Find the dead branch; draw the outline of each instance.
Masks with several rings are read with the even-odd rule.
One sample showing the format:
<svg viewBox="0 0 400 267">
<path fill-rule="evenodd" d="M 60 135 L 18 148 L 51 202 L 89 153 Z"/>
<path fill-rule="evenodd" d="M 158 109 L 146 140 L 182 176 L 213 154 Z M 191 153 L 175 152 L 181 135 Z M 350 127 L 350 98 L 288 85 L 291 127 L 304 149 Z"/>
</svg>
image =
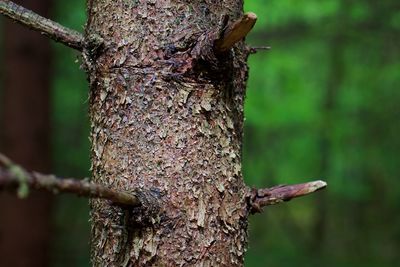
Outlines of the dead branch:
<svg viewBox="0 0 400 267">
<path fill-rule="evenodd" d="M 221 21 L 217 27 L 205 32 L 198 37 L 196 44 L 191 51 L 191 56 L 196 61 L 200 60 L 210 63 L 213 67 L 218 68 L 217 64 L 220 58 L 224 56 L 227 51 L 244 38 L 248 34 L 255 24 L 257 17 L 253 12 L 249 12 L 244 14 L 241 18 L 229 24 L 229 16 L 226 15 L 221 17 Z M 253 50 L 249 48 L 249 52 L 250 54 Z"/>
<path fill-rule="evenodd" d="M 327 183 L 323 181 L 320 180 L 316 181 L 299 184 L 289 185 L 280 185 L 270 188 L 259 189 L 255 189 L 251 192 L 250 201 L 251 209 L 251 213 L 258 213 L 262 212 L 262 208 L 269 205 L 272 205 L 291 200 L 293 198 L 304 196 L 322 189 L 326 187 Z"/>
<path fill-rule="evenodd" d="M 63 26 L 51 20 L 45 18 L 35 13 L 34 12 L 16 4 L 11 1 L 5 0 L 0 0 L 0 14 L 4 15 L 12 20 L 21 24 L 33 30 L 38 31 L 52 39 L 76 50 L 82 51 L 83 49 L 84 38 L 82 34 L 76 31 Z"/>
<path fill-rule="evenodd" d="M 130 206 L 138 206 L 142 205 L 143 200 L 140 198 L 144 195 L 137 191 L 132 193 L 130 192 L 115 190 L 102 185 L 96 184 L 83 180 L 58 178 L 53 175 L 47 175 L 34 172 L 28 172 L 20 166 L 15 164 L 9 159 L 0 153 L 0 189 L 17 189 L 18 196 L 22 198 L 26 197 L 30 188 L 47 191 L 55 194 L 60 193 L 69 193 L 90 198 L 94 198 L 105 199 L 119 205 Z"/>
<path fill-rule="evenodd" d="M 214 48 L 216 52 L 224 52 L 228 50 L 234 46 L 238 42 L 244 38 L 250 31 L 256 23 L 257 17 L 255 13 L 249 12 L 244 14 L 241 18 L 230 25 L 228 25 L 218 40 L 216 40 Z"/>
<path fill-rule="evenodd" d="M 254 54 L 261 50 L 269 50 L 272 48 L 269 46 L 259 46 L 257 47 L 249 47 L 249 52 L 250 54 Z"/>
</svg>

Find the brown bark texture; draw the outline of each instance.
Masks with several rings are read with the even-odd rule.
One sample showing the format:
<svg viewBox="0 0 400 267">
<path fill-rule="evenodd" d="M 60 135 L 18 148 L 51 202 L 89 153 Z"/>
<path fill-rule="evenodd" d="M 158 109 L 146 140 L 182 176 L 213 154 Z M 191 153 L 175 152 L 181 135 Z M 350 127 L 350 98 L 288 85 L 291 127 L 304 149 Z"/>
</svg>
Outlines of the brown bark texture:
<svg viewBox="0 0 400 267">
<path fill-rule="evenodd" d="M 242 0 L 208 1 L 190 1 L 174 0 L 152 1 L 94 0 L 88 2 L 87 40 L 101 37 L 105 47 L 83 51 L 91 89 L 90 104 L 93 178 L 95 182 L 128 191 L 138 187 L 148 191 L 160 199 L 160 211 L 156 213 L 148 212 L 146 216 L 138 208 L 122 209 L 97 200 L 91 200 L 92 240 L 92 261 L 94 266 L 242 266 L 247 239 L 247 218 L 250 210 L 248 198 L 250 191 L 244 184 L 241 171 L 241 147 L 243 116 L 243 103 L 247 73 L 246 59 L 248 52 L 243 43 L 236 44 L 233 49 L 221 54 L 214 54 L 212 40 L 217 39 L 227 14 L 230 22 L 239 18 L 242 14 Z"/>
<path fill-rule="evenodd" d="M 255 24 L 257 17 L 253 12 L 242 14 L 242 0 L 227 0 L 215 3 L 210 1 L 133 1 L 89 0 L 85 37 L 75 33 L 67 35 L 80 44 L 75 48 L 82 50 L 83 66 L 87 72 L 90 85 L 90 103 L 93 181 L 89 183 L 68 179 L 62 181 L 51 175 L 29 172 L 0 154 L 1 172 L 0 187 L 17 189 L 21 197 L 28 188 L 82 194 L 91 198 L 92 242 L 92 261 L 94 266 L 242 266 L 247 240 L 247 223 L 249 214 L 261 212 L 263 207 L 312 193 L 326 187 L 326 183 L 320 180 L 301 184 L 279 186 L 261 189 L 250 189 L 244 185 L 241 172 L 241 145 L 243 122 L 243 104 L 247 74 L 246 58 L 257 49 L 246 47 L 242 40 Z M 45 33 L 52 38 L 70 46 L 64 34 L 72 31 L 8 1 L 0 5 L 1 13 L 22 24 Z M 42 148 L 47 148 L 46 143 L 39 142 Z M 22 127 L 14 135 L 24 132 Z"/>
<path fill-rule="evenodd" d="M 2 116 L 0 129 L 1 151 L 8 155 L 14 160 L 24 165 L 27 169 L 50 172 L 50 126 L 49 97 L 50 83 L 49 79 L 50 59 L 50 48 L 49 41 L 44 37 L 8 20 L 4 20 L 4 60 L 2 66 L 4 78 L 2 88 L 2 103 L 0 104 Z M 50 235 L 51 195 L 33 192 L 27 200 L 17 199 L 13 193 L 0 192 L 0 266 L 30 267 L 41 266 L 48 266 L 48 248 Z M 39 1 L 17 1 L 44 15 L 48 15 L 50 0 L 45 0 Z"/>
</svg>

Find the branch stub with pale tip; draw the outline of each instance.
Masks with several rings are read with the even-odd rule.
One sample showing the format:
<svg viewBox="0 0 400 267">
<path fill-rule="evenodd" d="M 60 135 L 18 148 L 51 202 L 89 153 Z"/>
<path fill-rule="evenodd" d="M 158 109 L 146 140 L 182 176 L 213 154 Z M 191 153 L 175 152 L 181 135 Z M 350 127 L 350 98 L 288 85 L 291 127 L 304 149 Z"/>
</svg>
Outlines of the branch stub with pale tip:
<svg viewBox="0 0 400 267">
<path fill-rule="evenodd" d="M 254 189 L 251 193 L 250 199 L 251 213 L 258 213 L 262 212 L 262 208 L 266 206 L 272 205 L 291 200 L 293 198 L 304 196 L 323 189 L 327 186 L 327 183 L 321 180 L 314 181 L 300 184 L 288 185 L 279 185 L 274 187 L 261 189 Z"/>
<path fill-rule="evenodd" d="M 249 12 L 244 14 L 241 18 L 230 25 L 228 25 L 226 29 L 222 32 L 221 37 L 215 41 L 215 45 L 214 47 L 215 51 L 220 52 L 224 52 L 228 50 L 234 46 L 238 42 L 244 38 L 248 34 L 255 24 L 257 19 L 256 13 Z"/>
</svg>

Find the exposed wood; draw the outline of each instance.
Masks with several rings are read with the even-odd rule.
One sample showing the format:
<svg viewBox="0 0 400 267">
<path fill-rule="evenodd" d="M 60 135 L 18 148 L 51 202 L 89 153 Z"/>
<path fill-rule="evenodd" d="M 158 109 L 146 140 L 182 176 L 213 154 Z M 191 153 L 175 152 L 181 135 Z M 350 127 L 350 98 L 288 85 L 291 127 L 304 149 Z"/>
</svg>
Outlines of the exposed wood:
<svg viewBox="0 0 400 267">
<path fill-rule="evenodd" d="M 289 185 L 279 185 L 274 187 L 261 189 L 254 189 L 252 193 L 251 198 L 252 213 L 261 212 L 263 207 L 270 205 L 272 205 L 291 200 L 291 199 L 307 195 L 322 189 L 326 187 L 327 183 L 323 181 L 320 180 L 316 181 L 299 184 Z"/>
<path fill-rule="evenodd" d="M 325 182 L 319 181 L 296 185 L 252 190 L 244 184 L 241 169 L 241 152 L 243 125 L 243 108 L 246 81 L 248 75 L 246 61 L 250 51 L 241 41 L 253 27 L 257 17 L 253 12 L 242 15 L 243 2 L 239 0 L 209 1 L 205 8 L 204 3 L 194 1 L 188 6 L 187 1 L 143 1 L 103 0 L 88 2 L 88 19 L 85 32 L 87 36 L 97 36 L 104 40 L 102 53 L 88 54 L 85 62 L 91 89 L 89 110 L 91 123 L 92 159 L 93 181 L 98 184 L 130 192 L 138 188 L 147 188 L 156 193 L 160 202 L 159 211 L 153 216 L 145 212 L 140 212 L 133 215 L 119 212 L 109 203 L 95 199 L 91 201 L 92 241 L 92 262 L 95 266 L 243 266 L 247 240 L 247 225 L 249 212 L 260 212 L 263 206 L 274 204 L 314 192 L 326 186 Z M 35 174 L 28 174 L 19 167 L 15 168 L 6 160 L 2 160 L 9 168 L 5 177 L 14 176 L 14 185 L 21 191 L 28 182 L 37 178 Z M 218 17 L 231 17 L 238 20 L 226 27 L 218 23 Z M 92 190 L 87 190 L 90 197 L 94 197 Z M 141 217 L 146 220 L 137 220 L 132 217 Z M 226 53 L 230 48 L 234 53 Z"/>
<path fill-rule="evenodd" d="M 255 13 L 249 12 L 244 14 L 241 18 L 230 25 L 224 30 L 220 39 L 216 40 L 215 45 L 215 50 L 218 52 L 223 52 L 233 47 L 234 44 L 246 37 L 246 36 L 250 31 L 256 23 L 257 17 Z"/>
</svg>

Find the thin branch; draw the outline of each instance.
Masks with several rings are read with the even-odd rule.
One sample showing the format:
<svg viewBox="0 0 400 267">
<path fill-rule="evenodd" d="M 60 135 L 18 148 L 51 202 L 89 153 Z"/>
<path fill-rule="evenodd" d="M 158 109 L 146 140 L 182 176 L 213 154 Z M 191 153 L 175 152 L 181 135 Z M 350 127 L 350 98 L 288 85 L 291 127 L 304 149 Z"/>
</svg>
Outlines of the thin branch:
<svg viewBox="0 0 400 267">
<path fill-rule="evenodd" d="M 26 197 L 30 188 L 47 191 L 55 194 L 58 193 L 70 193 L 91 198 L 107 199 L 118 205 L 131 206 L 139 206 L 143 204 L 143 195 L 139 192 L 132 193 L 123 191 L 119 191 L 111 189 L 105 186 L 87 182 L 84 180 L 58 178 L 53 175 L 46 175 L 35 172 L 30 173 L 23 169 L 22 167 L 15 164 L 4 155 L 0 154 L 0 189 L 6 188 L 9 189 L 17 189 L 18 195 L 20 198 Z"/>
<path fill-rule="evenodd" d="M 260 46 L 256 47 L 249 47 L 249 52 L 250 54 L 254 54 L 258 52 L 260 50 L 269 50 L 272 48 L 269 46 Z"/>
<path fill-rule="evenodd" d="M 293 198 L 307 195 L 322 189 L 326 187 L 327 183 L 323 181 L 319 180 L 317 181 L 309 182 L 300 184 L 288 185 L 281 185 L 270 188 L 258 189 L 254 189 L 251 194 L 250 198 L 251 212 L 254 213 L 262 212 L 262 208 L 265 206 L 272 205 L 291 200 Z"/>
<path fill-rule="evenodd" d="M 224 52 L 228 50 L 245 37 L 250 31 L 256 23 L 257 17 L 255 13 L 249 12 L 242 15 L 244 16 L 227 27 L 223 33 L 222 33 L 220 38 L 215 42 L 215 51 L 220 52 Z"/>
<path fill-rule="evenodd" d="M 82 34 L 78 32 L 63 26 L 51 20 L 45 18 L 35 13 L 34 12 L 16 4 L 11 1 L 5 0 L 0 0 L 0 14 L 4 15 L 13 20 L 34 30 L 38 31 L 52 39 L 65 45 L 75 49 L 82 52 L 83 48 L 84 38 Z"/>
</svg>

